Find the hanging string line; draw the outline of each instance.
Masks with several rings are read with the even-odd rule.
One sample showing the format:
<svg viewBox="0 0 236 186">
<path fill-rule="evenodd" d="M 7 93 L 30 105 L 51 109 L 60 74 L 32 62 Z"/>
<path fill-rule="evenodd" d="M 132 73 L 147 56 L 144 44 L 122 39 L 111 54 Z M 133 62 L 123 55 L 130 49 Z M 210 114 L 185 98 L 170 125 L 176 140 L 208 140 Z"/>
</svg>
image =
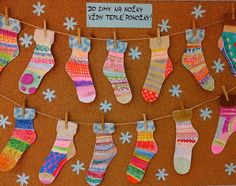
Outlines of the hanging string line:
<svg viewBox="0 0 236 186">
<path fill-rule="evenodd" d="M 220 98 L 220 95 L 215 97 L 204 101 L 194 106 L 188 108 L 190 109 L 194 109 L 201 106 L 218 99 Z M 37 114 L 53 119 L 58 120 L 63 120 L 63 119 L 47 114 L 40 111 L 36 111 Z M 1 97 L 6 100 L 18 106 L 23 107 L 22 105 L 11 99 L 1 94 L 0 93 L 0 97 Z M 173 117 L 173 115 L 171 114 L 167 115 L 166 115 L 158 117 L 151 119 L 150 120 L 156 121 Z M 93 123 L 84 122 L 80 121 L 70 121 L 77 124 L 84 125 L 93 125 Z M 117 126 L 130 125 L 136 124 L 136 120 L 135 122 L 119 123 L 114 124 Z M 229 93 L 234 90 L 236 89 L 236 86 L 227 91 L 227 93 Z"/>
<path fill-rule="evenodd" d="M 127 41 L 144 40 L 148 40 L 152 37 L 146 37 L 142 38 L 134 38 L 118 39 L 121 41 Z M 217 22 L 210 23 L 200 27 L 196 27 L 198 28 L 202 28 L 201 29 L 218 24 L 224 21 L 224 19 L 223 19 L 216 21 Z M 33 24 L 23 21 L 18 19 L 20 22 L 24 24 L 32 27 L 37 28 L 43 29 L 43 28 Z M 92 40 L 96 40 L 105 41 L 107 40 L 107 38 L 91 37 L 86 37 Z M 63 35 L 69 36 L 74 34 L 71 34 L 55 30 L 51 30 L 58 34 Z M 178 32 L 174 32 L 176 33 L 169 34 L 169 36 L 174 36 L 182 34 L 186 33 L 184 32 L 186 31 L 182 31 Z M 5 16 L 4 14 L 0 12 L 0 15 Z"/>
</svg>

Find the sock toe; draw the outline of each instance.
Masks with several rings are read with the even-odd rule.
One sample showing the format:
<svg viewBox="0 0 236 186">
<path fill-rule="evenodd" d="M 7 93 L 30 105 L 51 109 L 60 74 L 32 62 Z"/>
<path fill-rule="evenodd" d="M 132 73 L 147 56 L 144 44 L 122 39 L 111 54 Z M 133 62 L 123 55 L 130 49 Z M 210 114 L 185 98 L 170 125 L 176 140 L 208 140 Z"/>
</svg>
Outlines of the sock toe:
<svg viewBox="0 0 236 186">
<path fill-rule="evenodd" d="M 139 183 L 139 181 L 133 177 L 129 175 L 127 175 L 127 179 L 130 183 L 134 184 Z"/>
<path fill-rule="evenodd" d="M 186 159 L 188 158 L 181 157 L 177 157 L 179 158 L 175 158 L 174 161 L 174 167 L 175 169 L 178 174 L 185 174 L 189 172 L 190 168 L 190 160 Z"/>
<path fill-rule="evenodd" d="M 39 175 L 39 179 L 41 183 L 46 184 L 51 184 L 53 182 L 54 178 L 51 174 L 45 173 L 40 173 Z"/>
<path fill-rule="evenodd" d="M 211 147 L 211 149 L 212 153 L 216 155 L 222 152 L 223 151 L 223 147 L 219 145 L 213 144 Z"/>
<path fill-rule="evenodd" d="M 116 96 L 117 101 L 122 104 L 126 104 L 130 102 L 132 98 L 132 94 L 125 94 L 127 95 Z"/>
<path fill-rule="evenodd" d="M 153 91 L 148 90 L 146 89 L 142 89 L 142 93 L 141 91 L 143 97 L 145 101 L 149 102 L 153 102 L 154 101 L 158 98 L 158 94 Z"/>
</svg>

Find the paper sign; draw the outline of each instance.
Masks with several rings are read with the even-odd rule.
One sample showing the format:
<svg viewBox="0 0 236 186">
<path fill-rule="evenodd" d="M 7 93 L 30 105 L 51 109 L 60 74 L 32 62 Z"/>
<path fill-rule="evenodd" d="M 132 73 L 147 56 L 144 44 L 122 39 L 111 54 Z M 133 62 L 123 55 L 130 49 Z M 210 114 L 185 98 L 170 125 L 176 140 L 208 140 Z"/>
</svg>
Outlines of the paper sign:
<svg viewBox="0 0 236 186">
<path fill-rule="evenodd" d="M 152 28 L 152 4 L 137 4 L 115 3 L 86 3 L 86 10 L 87 16 L 86 14 L 87 22 L 87 27 L 102 27 L 123 28 Z"/>
</svg>

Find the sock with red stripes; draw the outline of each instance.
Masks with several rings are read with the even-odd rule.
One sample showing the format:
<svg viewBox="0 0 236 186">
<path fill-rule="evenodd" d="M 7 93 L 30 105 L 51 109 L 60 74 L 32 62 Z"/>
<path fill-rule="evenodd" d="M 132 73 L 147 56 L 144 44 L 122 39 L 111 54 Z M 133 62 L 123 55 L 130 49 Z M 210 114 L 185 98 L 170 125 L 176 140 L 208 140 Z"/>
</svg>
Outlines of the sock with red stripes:
<svg viewBox="0 0 236 186">
<path fill-rule="evenodd" d="M 147 122 L 146 128 L 145 129 L 144 121 L 138 121 L 137 124 L 137 128 L 136 128 L 138 135 L 136 144 L 132 159 L 128 166 L 127 172 L 126 172 L 128 180 L 132 183 L 136 183 L 140 182 L 143 178 L 146 170 L 150 161 L 154 157 L 158 150 L 158 147 L 153 137 L 153 133 L 155 129 L 154 123 L 151 120 Z"/>
<path fill-rule="evenodd" d="M 40 169 L 39 177 L 40 181 L 44 184 L 49 184 L 53 182 L 56 177 L 59 173 L 64 164 L 73 157 L 76 153 L 75 144 L 74 146 L 73 138 L 76 133 L 77 129 L 77 124 L 70 122 L 68 122 L 68 127 L 66 130 L 65 125 L 65 121 L 58 121 L 57 128 L 57 134 L 55 142 L 51 150 L 51 151 Z"/>
</svg>

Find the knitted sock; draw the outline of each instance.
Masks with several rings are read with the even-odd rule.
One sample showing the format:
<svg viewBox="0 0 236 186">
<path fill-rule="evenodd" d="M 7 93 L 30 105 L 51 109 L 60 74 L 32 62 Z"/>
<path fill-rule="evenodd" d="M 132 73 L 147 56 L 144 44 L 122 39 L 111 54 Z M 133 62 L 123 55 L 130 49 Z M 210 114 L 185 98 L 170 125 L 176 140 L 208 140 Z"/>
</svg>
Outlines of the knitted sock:
<svg viewBox="0 0 236 186">
<path fill-rule="evenodd" d="M 99 185 L 102 181 L 106 171 L 107 167 L 117 153 L 117 149 L 113 141 L 112 133 L 115 131 L 113 123 L 105 123 L 104 125 L 105 129 L 103 131 L 101 125 L 102 124 L 95 124 L 93 125 L 93 129 L 96 134 L 96 142 L 94 151 L 93 155 L 86 177 L 87 183 L 92 186 Z"/>
<path fill-rule="evenodd" d="M 155 127 L 153 121 L 147 121 L 147 129 L 144 128 L 144 122 L 142 121 L 138 121 L 137 124 L 137 128 L 136 128 L 138 135 L 136 144 L 132 159 L 131 160 L 128 166 L 127 173 L 126 171 L 127 177 L 127 179 L 132 183 L 137 183 L 141 181 L 144 176 L 145 172 L 150 161 L 158 151 L 158 147 L 153 137 L 153 133 L 155 129 Z"/>
<path fill-rule="evenodd" d="M 132 95 L 128 81 L 125 73 L 124 64 L 124 53 L 127 47 L 127 43 L 123 42 L 117 41 L 117 48 L 114 48 L 114 41 L 109 39 L 108 41 L 107 39 L 107 49 L 109 52 L 108 56 L 104 64 L 103 68 L 103 72 L 104 74 L 110 82 L 112 86 L 115 96 L 118 102 L 125 104 L 131 101 L 132 97 Z"/>
<path fill-rule="evenodd" d="M 77 129 L 77 124 L 70 122 L 68 122 L 68 127 L 69 128 L 65 129 L 65 121 L 58 121 L 57 128 L 57 134 L 55 142 L 48 156 L 40 169 L 39 177 L 40 181 L 44 184 L 49 184 L 53 182 L 56 177 L 59 173 L 64 164 L 76 154 L 75 144 L 74 146 L 73 138 L 76 133 Z"/>
<path fill-rule="evenodd" d="M 192 109 L 187 109 L 183 110 L 178 110 L 173 112 L 173 116 L 176 123 L 176 140 L 174 158 L 174 165 L 175 169 L 178 174 L 186 174 L 190 170 L 192 155 L 192 150 L 198 140 L 198 133 L 193 127 L 191 122 L 192 114 Z"/>
<path fill-rule="evenodd" d="M 185 50 L 184 54 L 182 58 L 182 62 L 183 66 L 191 72 L 202 88 L 209 91 L 213 91 L 214 89 L 214 80 L 210 74 L 209 74 L 203 54 L 201 43 L 204 38 L 205 33 L 205 29 L 197 29 L 195 35 L 193 30 L 192 29 L 188 29 L 184 32 L 186 33 L 187 46 Z"/>
<path fill-rule="evenodd" d="M 219 118 L 218 125 L 214 139 L 212 144 L 211 149 L 214 154 L 218 154 L 222 152 L 227 142 L 229 137 L 236 131 L 236 97 L 235 95 L 231 96 L 229 96 L 229 101 L 226 101 L 225 96 L 222 95 L 221 97 L 220 104 L 221 105 L 220 110 L 220 114 Z"/>
<path fill-rule="evenodd" d="M 76 88 L 77 94 L 80 101 L 85 103 L 89 103 L 95 100 L 96 94 L 93 82 L 90 73 L 89 68 L 88 53 L 90 50 L 90 40 L 86 38 L 82 37 L 81 39 L 81 43 L 79 46 L 78 42 L 78 38 L 74 36 L 70 36 L 69 39 L 69 45 L 72 50 L 72 53 L 70 58 L 65 67 L 66 71 L 73 81 Z"/>
<path fill-rule="evenodd" d="M 222 34 L 218 41 L 218 46 L 220 50 L 223 54 L 229 65 L 231 73 L 235 76 L 236 76 L 236 27 L 234 26 L 224 25 L 223 33 Z"/>
<path fill-rule="evenodd" d="M 21 29 L 20 23 L 19 21 L 15 19 L 9 18 L 9 25 L 6 25 L 5 22 L 5 18 L 4 16 L 0 16 L 0 73 L 6 65 L 11 61 L 18 56 L 19 52 L 19 48 L 17 42 L 17 36 Z"/>
<path fill-rule="evenodd" d="M 167 51 L 169 47 L 169 36 L 164 36 L 162 38 L 161 36 L 161 41 L 160 45 L 158 42 L 158 38 L 152 38 L 150 39 L 151 57 L 151 61 L 148 73 L 142 91 L 142 95 L 146 102 L 152 102 L 154 101 L 158 98 L 162 85 L 164 81 L 169 75 L 172 71 L 173 70 L 173 66 L 169 58 Z"/>
<path fill-rule="evenodd" d="M 29 148 L 31 144 L 33 144 L 36 139 L 36 134 L 34 129 L 33 120 L 35 116 L 35 110 L 31 108 L 26 108 L 24 112 L 26 112 L 23 114 L 22 108 L 14 108 L 14 116 L 16 119 L 16 123 L 11 136 L 6 146 L 0 155 L 0 171 L 8 171 L 12 169 L 16 165 L 18 161 L 25 151 Z"/>
<path fill-rule="evenodd" d="M 51 46 L 54 41 L 54 32 L 49 30 L 47 30 L 47 34 L 46 38 L 44 37 L 43 30 L 39 29 L 36 29 L 34 33 L 34 39 L 36 43 L 36 47 L 34 51 L 33 55 L 26 69 L 21 77 L 19 81 L 19 88 L 21 92 L 27 94 L 34 94 L 40 84 L 44 76 L 54 65 L 54 59 L 51 52 Z"/>
</svg>

